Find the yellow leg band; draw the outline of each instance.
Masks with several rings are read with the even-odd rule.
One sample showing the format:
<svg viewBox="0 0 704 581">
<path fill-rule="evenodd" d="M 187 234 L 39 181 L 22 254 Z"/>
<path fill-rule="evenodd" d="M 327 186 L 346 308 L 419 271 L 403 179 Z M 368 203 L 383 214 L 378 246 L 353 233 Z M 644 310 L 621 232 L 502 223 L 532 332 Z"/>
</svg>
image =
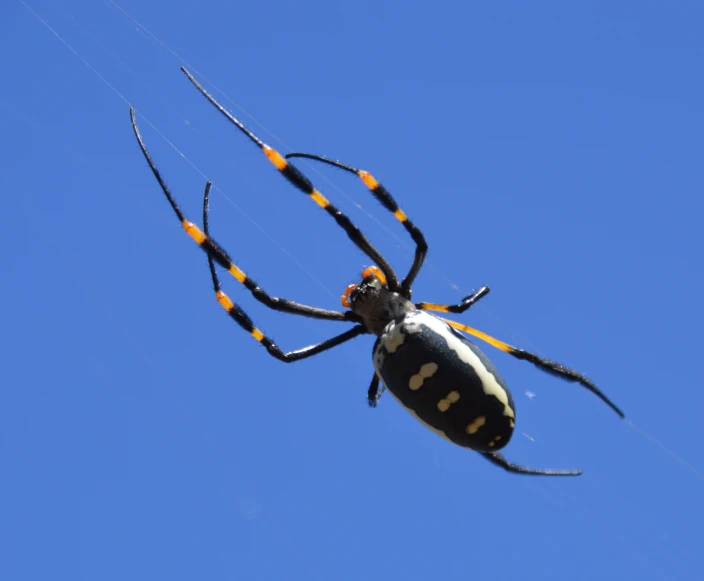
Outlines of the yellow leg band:
<svg viewBox="0 0 704 581">
<path fill-rule="evenodd" d="M 407 217 L 405 213 L 400 209 L 399 209 L 394 212 L 394 215 L 398 221 L 402 222 L 402 223 L 407 221 Z"/>
<path fill-rule="evenodd" d="M 194 224 L 188 221 L 184 220 L 182 223 L 183 228 L 190 237 L 200 245 L 204 243 L 207 238 L 205 234 Z"/>
<path fill-rule="evenodd" d="M 446 305 L 442 305 L 430 303 L 421 303 L 421 306 L 423 310 L 429 310 L 441 312 L 449 312 L 449 310 L 447 306 Z"/>
<path fill-rule="evenodd" d="M 229 312 L 234 309 L 234 304 L 228 296 L 224 292 L 219 291 L 215 294 L 218 301 L 225 310 Z"/>
<path fill-rule="evenodd" d="M 246 277 L 245 273 L 234 264 L 232 264 L 229 269 L 228 272 L 237 279 L 240 283 L 244 283 L 247 277 Z"/>
<path fill-rule="evenodd" d="M 451 326 L 479 338 L 497 348 L 508 353 L 515 351 L 515 348 L 478 330 L 460 323 L 446 319 L 443 319 Z"/>
<path fill-rule="evenodd" d="M 361 170 L 357 173 L 366 186 L 371 190 L 373 190 L 379 187 L 379 183 L 377 181 L 368 171 Z"/>
<path fill-rule="evenodd" d="M 281 171 L 285 169 L 289 165 L 285 158 L 281 156 L 278 152 L 269 146 L 265 145 L 263 148 L 263 151 L 269 160 L 277 169 Z"/>
<path fill-rule="evenodd" d="M 330 202 L 321 194 L 317 190 L 313 190 L 312 194 L 309 194 L 312 199 L 323 209 L 329 206 Z"/>
</svg>

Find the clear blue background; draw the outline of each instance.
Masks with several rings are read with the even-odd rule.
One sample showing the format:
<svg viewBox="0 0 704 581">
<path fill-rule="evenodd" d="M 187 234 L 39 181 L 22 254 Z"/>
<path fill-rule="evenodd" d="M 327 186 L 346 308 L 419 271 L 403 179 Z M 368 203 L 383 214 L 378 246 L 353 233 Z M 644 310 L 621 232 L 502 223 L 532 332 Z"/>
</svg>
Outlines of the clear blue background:
<svg viewBox="0 0 704 581">
<path fill-rule="evenodd" d="M 0 8 L 0 180 L 2 224 L 0 459 L 0 574 L 5 580 L 248 579 L 441 579 L 700 580 L 704 564 L 704 484 L 702 354 L 704 136 L 703 9 L 700 2 L 313 2 L 165 2 L 126 0 L 118 2 L 13 0 Z M 414 290 L 417 300 L 454 303 L 484 283 L 493 293 L 460 319 L 516 345 L 550 356 L 586 372 L 628 413 L 629 425 L 583 389 L 557 380 L 486 346 L 516 396 L 519 425 L 505 455 L 528 466 L 585 469 L 578 479 L 541 479 L 508 475 L 469 451 L 453 447 L 418 424 L 388 396 L 372 411 L 364 399 L 372 371 L 370 336 L 294 366 L 278 363 L 224 315 L 212 296 L 205 257 L 183 234 L 140 154 L 129 124 L 127 101 L 137 108 L 144 137 L 187 214 L 198 222 L 205 178 L 215 181 L 211 227 L 239 264 L 273 294 L 333 309 L 367 262 L 325 214 L 280 178 L 258 151 L 204 100 L 177 69 L 186 61 L 225 93 L 219 97 L 267 141 L 282 150 L 322 153 L 375 172 L 424 231 L 432 251 Z M 402 272 L 409 265 L 413 249 L 405 233 L 353 177 L 315 167 L 309 172 L 320 188 L 367 232 Z M 226 289 L 284 349 L 298 348 L 341 331 L 344 327 L 266 311 L 230 277 Z M 93 67 L 93 71 L 27 9 L 28 5 Z"/>
</svg>

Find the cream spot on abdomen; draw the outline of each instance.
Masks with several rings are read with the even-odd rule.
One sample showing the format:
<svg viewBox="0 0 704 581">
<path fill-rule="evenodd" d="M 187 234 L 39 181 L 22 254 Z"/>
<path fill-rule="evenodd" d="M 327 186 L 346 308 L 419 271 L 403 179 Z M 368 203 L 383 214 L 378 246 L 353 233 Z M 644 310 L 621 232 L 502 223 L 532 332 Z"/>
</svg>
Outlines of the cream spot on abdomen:
<svg viewBox="0 0 704 581">
<path fill-rule="evenodd" d="M 431 377 L 435 374 L 438 369 L 438 365 L 432 362 L 422 365 L 418 373 L 412 376 L 409 381 L 409 388 L 414 391 L 419 389 L 423 384 L 425 379 Z"/>
<path fill-rule="evenodd" d="M 460 394 L 456 391 L 451 391 L 446 397 L 442 399 L 438 402 L 437 407 L 441 412 L 445 412 L 449 409 L 451 405 L 457 402 L 460 398 Z"/>
<path fill-rule="evenodd" d="M 467 425 L 465 430 L 467 434 L 471 435 L 476 433 L 479 429 L 481 427 L 486 423 L 486 416 L 480 416 Z"/>
</svg>

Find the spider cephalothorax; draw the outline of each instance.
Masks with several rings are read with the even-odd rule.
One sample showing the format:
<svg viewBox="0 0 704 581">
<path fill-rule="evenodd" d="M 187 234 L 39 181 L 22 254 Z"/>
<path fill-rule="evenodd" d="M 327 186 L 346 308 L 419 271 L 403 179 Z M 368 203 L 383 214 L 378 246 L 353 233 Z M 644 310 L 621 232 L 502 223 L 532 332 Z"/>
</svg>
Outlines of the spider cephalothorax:
<svg viewBox="0 0 704 581">
<path fill-rule="evenodd" d="M 416 309 L 412 302 L 398 292 L 389 290 L 386 286 L 386 280 L 382 272 L 377 267 L 371 266 L 362 272 L 363 280 L 358 284 L 349 285 L 342 297 L 342 305 L 348 307 L 359 317 L 369 332 L 377 336 L 381 334 L 388 323 L 403 316 L 408 312 Z"/>
<path fill-rule="evenodd" d="M 131 109 L 132 126 L 146 160 L 187 234 L 206 252 L 217 300 L 235 322 L 265 347 L 270 355 L 287 363 L 310 357 L 333 348 L 362 334 L 377 335 L 373 351 L 374 374 L 367 395 L 369 404 L 374 407 L 386 387 L 401 404 L 427 427 L 457 445 L 475 450 L 492 462 L 510 472 L 541 475 L 578 475 L 582 471 L 532 469 L 513 464 L 496 451 L 508 443 L 515 426 L 515 406 L 510 392 L 494 366 L 475 344 L 457 330 L 464 331 L 519 359 L 527 360 L 546 372 L 568 381 L 577 382 L 595 394 L 623 418 L 624 413 L 584 376 L 567 367 L 510 345 L 463 324 L 438 317 L 426 311 L 461 314 L 490 291 L 485 285 L 455 305 L 411 302 L 412 285 L 423 264 L 428 248 L 423 234 L 399 207 L 387 189 L 368 172 L 317 155 L 294 153 L 283 156 L 264 143 L 220 105 L 186 70 L 182 70 L 202 94 L 265 154 L 267 158 L 286 179 L 332 217 L 352 241 L 375 265 L 364 270 L 361 283 L 349 285 L 342 297 L 343 311 L 328 310 L 269 295 L 241 269 L 210 236 L 208 221 L 208 201 L 211 183 L 206 184 L 203 207 L 203 230 L 185 218 L 147 151 L 138 129 L 134 109 Z M 416 244 L 414 259 L 406 277 L 399 281 L 391 265 L 352 222 L 317 190 L 306 176 L 287 160 L 297 157 L 309 159 L 331 165 L 358 176 L 374 196 L 403 226 Z M 355 324 L 352 328 L 320 343 L 285 353 L 256 326 L 247 314 L 222 291 L 214 263 L 219 264 L 250 291 L 255 299 L 272 309 L 307 317 Z"/>
</svg>

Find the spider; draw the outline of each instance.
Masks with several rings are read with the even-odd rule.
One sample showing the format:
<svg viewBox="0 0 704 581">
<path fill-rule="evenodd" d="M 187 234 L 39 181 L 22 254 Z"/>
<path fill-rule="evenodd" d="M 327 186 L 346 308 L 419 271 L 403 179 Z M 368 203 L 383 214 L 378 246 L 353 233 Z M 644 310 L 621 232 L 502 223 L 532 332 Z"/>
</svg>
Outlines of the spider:
<svg viewBox="0 0 704 581">
<path fill-rule="evenodd" d="M 411 301 L 412 285 L 422 267 L 428 248 L 423 234 L 398 205 L 387 189 L 368 172 L 313 154 L 293 153 L 283 156 L 263 142 L 225 109 L 182 67 L 187 77 L 214 106 L 261 150 L 280 173 L 335 220 L 351 240 L 375 265 L 364 269 L 360 283 L 348 285 L 341 298 L 345 311 L 327 310 L 271 296 L 237 266 L 223 248 L 210 235 L 208 217 L 211 182 L 206 183 L 203 204 L 203 230 L 186 219 L 148 152 L 138 128 L 134 108 L 130 109 L 132 127 L 146 161 L 187 234 L 206 252 L 216 298 L 232 319 L 264 347 L 276 359 L 288 363 L 311 357 L 340 345 L 360 335 L 372 334 L 377 337 L 373 350 L 374 373 L 367 395 L 369 405 L 375 407 L 385 388 L 424 425 L 452 443 L 475 451 L 491 462 L 512 473 L 558 476 L 579 476 L 582 470 L 556 470 L 528 468 L 510 462 L 497 451 L 507 445 L 515 428 L 515 406 L 511 393 L 495 367 L 475 344 L 459 331 L 469 334 L 516 358 L 530 362 L 542 370 L 567 381 L 579 383 L 597 396 L 623 418 L 625 414 L 585 376 L 561 364 L 507 344 L 469 326 L 433 315 L 427 311 L 462 314 L 490 292 L 486 285 L 454 305 Z M 389 263 L 351 220 L 325 198 L 289 159 L 304 158 L 330 165 L 358 176 L 379 202 L 401 223 L 416 244 L 413 262 L 406 276 L 400 281 Z M 224 268 L 251 292 L 255 299 L 271 309 L 311 318 L 352 323 L 353 327 L 340 334 L 316 344 L 284 353 L 222 289 L 214 263 Z"/>
</svg>

